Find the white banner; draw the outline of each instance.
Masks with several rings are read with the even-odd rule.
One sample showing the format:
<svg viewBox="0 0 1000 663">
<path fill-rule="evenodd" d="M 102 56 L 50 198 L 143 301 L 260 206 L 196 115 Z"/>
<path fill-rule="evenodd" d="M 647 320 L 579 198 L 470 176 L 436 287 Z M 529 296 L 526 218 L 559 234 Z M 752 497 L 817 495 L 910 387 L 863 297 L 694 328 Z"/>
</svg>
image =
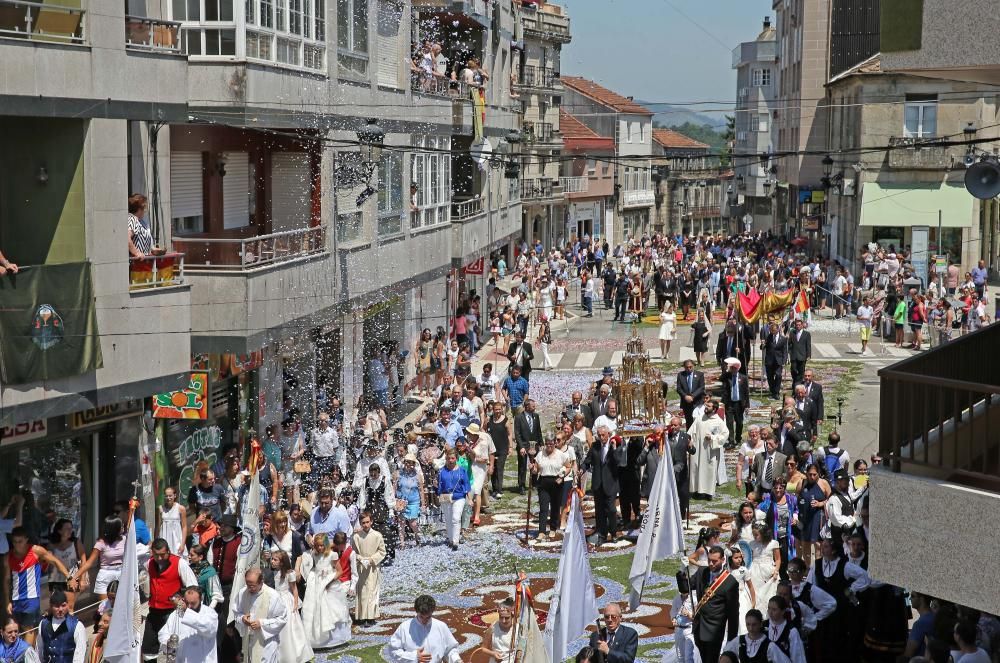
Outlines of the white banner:
<svg viewBox="0 0 1000 663">
<path fill-rule="evenodd" d="M 230 597 L 236 597 L 245 586 L 245 573 L 251 568 L 259 568 L 260 550 L 261 546 L 259 520 L 260 494 L 260 486 L 259 473 L 256 468 L 257 463 L 251 463 L 251 478 L 248 493 L 242 513 L 242 532 L 235 573 Z M 227 624 L 234 621 L 235 600 L 231 600 L 229 606 L 229 612 L 226 619 Z"/>
<path fill-rule="evenodd" d="M 139 603 L 139 588 L 135 530 L 134 523 L 130 521 L 126 535 L 126 542 L 115 606 L 110 623 L 103 655 L 106 661 L 113 663 L 138 663 L 140 659 L 141 639 L 136 629 L 135 621 L 136 607 Z"/>
<path fill-rule="evenodd" d="M 683 548 L 683 530 L 669 441 L 665 441 L 649 500 L 648 508 L 644 514 L 629 576 L 631 587 L 629 603 L 630 610 L 635 610 L 641 602 L 642 591 L 654 561 L 666 559 L 674 555 Z"/>
</svg>

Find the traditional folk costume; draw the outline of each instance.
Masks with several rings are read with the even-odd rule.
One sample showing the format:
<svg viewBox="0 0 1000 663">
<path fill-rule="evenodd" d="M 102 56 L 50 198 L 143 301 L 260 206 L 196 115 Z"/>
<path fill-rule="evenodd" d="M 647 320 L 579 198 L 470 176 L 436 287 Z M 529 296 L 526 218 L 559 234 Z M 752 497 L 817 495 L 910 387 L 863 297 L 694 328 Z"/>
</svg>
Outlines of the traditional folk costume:
<svg viewBox="0 0 1000 663">
<path fill-rule="evenodd" d="M 169 616 L 166 623 L 157 634 L 162 651 L 164 647 L 175 647 L 175 663 L 217 663 L 217 647 L 218 613 L 206 604 L 202 603 L 199 610 L 188 608 L 181 613 L 177 610 Z M 176 644 L 169 642 L 174 635 L 178 636 Z"/>
<path fill-rule="evenodd" d="M 235 598 L 234 616 L 236 629 L 243 639 L 243 663 L 282 663 L 280 656 L 279 639 L 288 619 L 287 608 L 278 593 L 265 585 L 255 594 L 245 587 L 239 591 Z M 261 625 L 260 630 L 253 630 L 241 620 L 246 615 L 252 620 L 259 620 Z"/>
<path fill-rule="evenodd" d="M 380 565 L 386 556 L 386 546 L 382 535 L 373 528 L 367 532 L 357 532 L 352 536 L 351 544 L 356 560 L 357 572 L 356 581 L 357 601 L 355 611 L 355 618 L 359 620 L 377 620 L 380 616 L 380 590 L 381 584 Z"/>
<path fill-rule="evenodd" d="M 722 449 L 729 437 L 729 432 L 724 420 L 714 413 L 710 416 L 704 415 L 693 422 L 688 432 L 697 452 L 690 458 L 690 490 L 692 494 L 700 494 L 714 496 L 716 487 L 719 477 L 719 466 L 722 461 Z"/>
<path fill-rule="evenodd" d="M 457 650 L 458 644 L 451 631 L 443 622 L 432 618 L 427 625 L 421 624 L 417 618 L 411 618 L 403 621 L 391 637 L 385 653 L 389 663 L 411 663 L 416 660 L 414 655 L 420 648 L 425 653 L 430 654 L 432 663 L 461 663 L 461 658 Z"/>
<path fill-rule="evenodd" d="M 306 579 L 306 591 L 302 609 L 302 620 L 309 643 L 315 649 L 336 647 L 349 641 L 351 637 L 351 619 L 347 603 L 347 588 L 339 580 L 336 552 L 324 555 L 310 554 L 302 556 L 301 569 Z"/>
</svg>

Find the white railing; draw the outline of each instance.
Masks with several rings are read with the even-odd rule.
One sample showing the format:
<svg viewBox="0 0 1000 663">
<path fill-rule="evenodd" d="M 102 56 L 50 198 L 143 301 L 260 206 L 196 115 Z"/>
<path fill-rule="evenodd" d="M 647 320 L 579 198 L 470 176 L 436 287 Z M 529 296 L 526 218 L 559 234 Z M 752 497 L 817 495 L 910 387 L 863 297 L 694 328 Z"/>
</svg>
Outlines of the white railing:
<svg viewBox="0 0 1000 663">
<path fill-rule="evenodd" d="M 321 225 L 244 238 L 173 237 L 174 247 L 185 252 L 189 266 L 201 269 L 226 270 L 244 270 L 283 263 L 305 256 L 325 252 L 327 227 Z"/>
<path fill-rule="evenodd" d="M 589 178 L 585 176 L 577 176 L 575 177 L 561 177 L 560 182 L 565 193 L 580 193 L 588 191 L 589 182 Z"/>
<path fill-rule="evenodd" d="M 459 221 L 473 217 L 483 213 L 483 198 L 477 197 L 464 201 L 457 201 L 452 203 L 451 218 L 454 220 Z"/>
<path fill-rule="evenodd" d="M 126 15 L 125 20 L 126 48 L 138 48 L 180 54 L 184 51 L 181 41 L 181 22 Z"/>
<path fill-rule="evenodd" d="M 623 197 L 623 204 L 625 207 L 638 206 L 646 206 L 654 204 L 655 196 L 653 190 L 625 190 Z"/>
</svg>

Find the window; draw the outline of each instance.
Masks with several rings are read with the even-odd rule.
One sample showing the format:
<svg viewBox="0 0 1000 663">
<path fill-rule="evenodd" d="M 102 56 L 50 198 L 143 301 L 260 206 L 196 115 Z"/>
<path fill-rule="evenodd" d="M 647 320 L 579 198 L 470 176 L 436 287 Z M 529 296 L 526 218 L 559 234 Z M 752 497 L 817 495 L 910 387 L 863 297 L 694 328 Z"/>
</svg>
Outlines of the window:
<svg viewBox="0 0 1000 663">
<path fill-rule="evenodd" d="M 368 69 L 368 0 L 338 0 L 338 32 L 337 36 L 338 50 L 338 62 L 341 73 L 347 73 L 355 76 L 366 77 Z"/>
<path fill-rule="evenodd" d="M 762 113 L 757 116 L 757 118 L 755 130 L 759 132 L 769 132 L 769 117 L 768 113 Z"/>
<path fill-rule="evenodd" d="M 767 87 L 771 85 L 771 69 L 754 69 L 752 72 L 752 85 L 755 87 Z"/>
<path fill-rule="evenodd" d="M 918 138 L 935 136 L 937 132 L 936 120 L 937 116 L 937 95 L 906 95 L 904 107 L 904 136 Z"/>
<path fill-rule="evenodd" d="M 403 191 L 402 162 L 402 153 L 394 151 L 384 151 L 379 166 L 378 175 L 379 179 L 378 190 L 378 235 L 389 235 L 401 232 L 402 228 Z"/>
<path fill-rule="evenodd" d="M 587 174 L 593 176 L 596 172 L 596 160 L 592 158 L 588 158 L 586 165 Z"/>
<path fill-rule="evenodd" d="M 361 211 L 357 211 L 348 213 L 338 214 L 337 221 L 337 227 L 338 241 L 343 242 L 349 242 L 358 240 L 361 238 L 363 226 L 363 215 Z"/>
<path fill-rule="evenodd" d="M 416 139 L 414 146 L 416 151 L 411 158 L 411 182 L 417 186 L 417 204 L 419 211 L 411 215 L 411 228 L 415 228 L 448 222 L 451 199 L 450 183 L 451 171 L 450 157 L 447 152 L 450 148 L 450 140 L 446 138 L 427 137 Z M 420 152 L 421 148 L 435 151 L 429 152 Z"/>
</svg>

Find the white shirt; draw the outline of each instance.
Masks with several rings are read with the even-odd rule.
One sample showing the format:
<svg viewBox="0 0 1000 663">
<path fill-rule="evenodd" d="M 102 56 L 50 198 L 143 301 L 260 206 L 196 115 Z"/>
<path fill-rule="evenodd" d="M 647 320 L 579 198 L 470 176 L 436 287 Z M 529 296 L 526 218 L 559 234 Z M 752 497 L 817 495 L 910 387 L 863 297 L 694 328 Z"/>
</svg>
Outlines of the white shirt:
<svg viewBox="0 0 1000 663">
<path fill-rule="evenodd" d="M 390 663 L 413 663 L 417 661 L 417 650 L 422 648 L 424 652 L 431 654 L 431 663 L 461 663 L 461 658 L 457 650 L 458 643 L 447 626 L 443 622 L 432 618 L 428 625 L 422 625 L 416 617 L 403 621 L 392 635 L 386 650 L 387 658 Z"/>
<path fill-rule="evenodd" d="M 339 445 L 339 437 L 336 431 L 332 427 L 328 425 L 325 431 L 318 428 L 314 429 L 311 436 L 313 451 L 316 457 L 331 457 L 335 455 Z"/>
<path fill-rule="evenodd" d="M 616 432 L 618 427 L 617 418 L 611 418 L 606 415 L 600 415 L 594 422 L 592 429 L 595 435 L 601 426 L 606 426 L 613 436 Z"/>
<path fill-rule="evenodd" d="M 218 625 L 218 616 L 214 609 L 203 603 L 198 611 L 186 608 L 181 616 L 177 611 L 170 614 L 166 623 L 159 632 L 158 637 L 161 647 L 168 644 L 171 635 L 177 634 L 179 640 L 176 651 L 176 663 L 217 663 L 216 644 Z"/>
<path fill-rule="evenodd" d="M 952 655 L 956 663 L 991 663 L 991 657 L 982 648 L 978 648 L 975 652 L 964 654 L 960 654 L 956 657 L 954 652 Z"/>
<path fill-rule="evenodd" d="M 858 522 L 857 515 L 847 515 L 843 513 L 843 506 L 840 499 L 836 496 L 844 494 L 835 491 L 827 501 L 826 508 L 827 517 L 830 525 L 834 527 L 845 528 L 854 527 Z"/>
<path fill-rule="evenodd" d="M 827 592 L 811 583 L 810 592 L 810 600 L 816 623 L 831 615 L 835 611 L 837 606 L 835 598 Z M 797 585 L 793 584 L 791 586 L 793 596 L 798 600 L 805 586 L 805 582 Z M 803 624 L 807 620 L 803 616 Z"/>
<path fill-rule="evenodd" d="M 792 663 L 806 663 L 804 648 L 800 635 L 796 629 L 792 628 L 789 632 L 788 637 L 790 656 L 783 659 Z M 771 624 L 768 627 L 768 631 L 767 635 L 772 642 L 776 642 L 787 622 L 783 622 L 781 625 Z"/>
<path fill-rule="evenodd" d="M 539 477 L 553 477 L 560 476 L 564 471 L 564 466 L 570 459 L 564 452 L 556 448 L 551 454 L 547 454 L 544 450 L 538 453 L 535 458 L 535 462 L 539 467 Z"/>
<path fill-rule="evenodd" d="M 780 649 L 775 643 L 769 642 L 767 650 L 767 660 L 771 663 L 788 663 L 790 660 Z M 756 656 L 762 643 L 766 641 L 763 635 L 756 640 L 751 639 L 749 635 L 745 635 L 747 655 L 752 658 Z M 736 637 L 729 641 L 722 650 L 725 652 L 730 652 L 739 655 L 740 643 L 740 638 Z"/>
<path fill-rule="evenodd" d="M 856 593 L 863 591 L 871 585 L 871 579 L 867 572 L 859 566 L 849 561 L 845 564 L 844 571 L 844 575 L 847 580 L 851 582 L 850 586 L 850 590 Z M 831 561 L 823 558 L 821 563 L 823 576 L 828 579 L 833 576 L 839 563 L 839 558 L 835 559 Z M 807 581 L 814 585 L 813 592 L 816 585 L 815 571 L 816 567 L 814 563 L 810 568 Z"/>
<path fill-rule="evenodd" d="M 82 621 L 78 620 L 73 633 L 74 645 L 73 663 L 85 663 L 88 642 L 86 631 Z M 35 651 L 40 661 L 45 660 L 43 654 L 43 638 L 39 635 L 36 640 L 35 647 Z M 63 623 L 66 619 L 57 619 L 51 616 L 50 620 L 53 630 L 57 630 Z"/>
</svg>

